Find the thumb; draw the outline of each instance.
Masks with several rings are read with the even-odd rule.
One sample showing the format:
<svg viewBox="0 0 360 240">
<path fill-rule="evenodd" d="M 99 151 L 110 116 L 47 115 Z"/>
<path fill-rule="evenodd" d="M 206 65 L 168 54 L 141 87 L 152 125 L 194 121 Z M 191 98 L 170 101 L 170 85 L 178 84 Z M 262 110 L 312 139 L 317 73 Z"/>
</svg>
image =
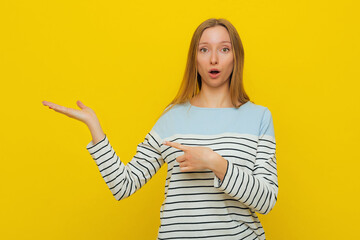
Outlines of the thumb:
<svg viewBox="0 0 360 240">
<path fill-rule="evenodd" d="M 83 109 L 87 107 L 79 100 L 78 99 L 77 104 L 81 109 Z"/>
</svg>

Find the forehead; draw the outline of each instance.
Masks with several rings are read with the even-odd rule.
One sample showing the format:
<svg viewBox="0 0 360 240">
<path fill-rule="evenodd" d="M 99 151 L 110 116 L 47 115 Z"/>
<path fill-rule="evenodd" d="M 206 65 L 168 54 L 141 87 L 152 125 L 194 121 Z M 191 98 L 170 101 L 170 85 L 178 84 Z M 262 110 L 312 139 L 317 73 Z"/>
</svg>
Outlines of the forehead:
<svg viewBox="0 0 360 240">
<path fill-rule="evenodd" d="M 218 44 L 226 42 L 227 43 L 231 43 L 229 34 L 226 28 L 222 26 L 217 26 L 209 28 L 208 28 L 204 30 L 200 39 L 199 44 Z"/>
</svg>

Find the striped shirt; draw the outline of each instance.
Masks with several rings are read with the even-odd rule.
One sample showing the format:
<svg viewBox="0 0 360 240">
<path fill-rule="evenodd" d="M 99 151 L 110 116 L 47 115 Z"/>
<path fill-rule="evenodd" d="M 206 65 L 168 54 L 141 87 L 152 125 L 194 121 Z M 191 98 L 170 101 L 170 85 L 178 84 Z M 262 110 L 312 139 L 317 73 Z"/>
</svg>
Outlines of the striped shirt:
<svg viewBox="0 0 360 240">
<path fill-rule="evenodd" d="M 237 108 L 205 108 L 193 106 L 189 102 L 178 104 L 159 118 L 151 130 L 146 135 L 144 141 L 137 145 L 137 151 L 131 161 L 126 164 L 122 163 L 112 147 L 106 134 L 103 139 L 94 145 L 91 141 L 86 147 L 97 165 L 103 178 L 116 200 L 120 200 L 129 197 L 147 183 L 162 166 L 167 162 L 167 175 L 165 187 L 165 197 L 160 209 L 160 225 L 158 231 L 158 240 L 183 239 L 234 239 L 238 240 L 265 239 L 265 233 L 256 213 L 265 214 L 270 212 L 277 201 L 278 185 L 275 149 L 275 140 L 272 116 L 268 108 L 249 101 Z M 228 161 L 225 175 L 222 182 L 210 169 L 187 172 L 181 172 L 176 157 L 183 155 L 184 151 L 162 144 L 163 141 L 177 142 L 187 146 L 202 146 L 210 148 Z"/>
</svg>

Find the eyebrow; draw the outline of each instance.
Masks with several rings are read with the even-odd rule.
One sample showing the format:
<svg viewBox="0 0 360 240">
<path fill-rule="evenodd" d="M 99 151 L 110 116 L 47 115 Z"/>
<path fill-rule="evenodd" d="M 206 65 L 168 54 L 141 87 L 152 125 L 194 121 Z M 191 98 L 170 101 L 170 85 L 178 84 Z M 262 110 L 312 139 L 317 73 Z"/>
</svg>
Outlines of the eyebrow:
<svg viewBox="0 0 360 240">
<path fill-rule="evenodd" d="M 208 44 L 208 42 L 203 42 L 199 43 L 199 45 L 202 44 Z M 225 43 L 223 42 L 232 43 L 229 41 L 222 41 L 219 43 Z"/>
</svg>

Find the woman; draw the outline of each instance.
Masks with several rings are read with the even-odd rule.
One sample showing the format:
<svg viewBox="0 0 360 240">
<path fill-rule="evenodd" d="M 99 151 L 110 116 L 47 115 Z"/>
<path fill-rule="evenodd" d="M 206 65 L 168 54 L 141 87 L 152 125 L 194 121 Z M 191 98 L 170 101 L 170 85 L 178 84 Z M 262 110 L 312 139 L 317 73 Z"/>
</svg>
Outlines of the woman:
<svg viewBox="0 0 360 240">
<path fill-rule="evenodd" d="M 191 42 L 184 78 L 178 93 L 145 137 L 144 141 L 137 146 L 137 152 L 131 161 L 126 165 L 121 162 L 103 131 L 93 110 L 79 101 L 77 103 L 81 110 L 72 109 L 44 101 L 43 104 L 61 113 L 84 122 L 92 133 L 92 140 L 86 147 L 96 163 L 107 185 L 117 200 L 127 198 L 141 188 L 167 162 L 168 168 L 165 189 L 165 198 L 160 210 L 161 223 L 158 232 L 158 239 L 265 239 L 265 233 L 256 213 L 268 214 L 277 201 L 278 185 L 275 150 L 275 140 L 272 116 L 268 108 L 251 102 L 243 87 L 243 79 L 244 51 L 239 35 L 231 23 L 224 19 L 208 19 L 196 29 Z"/>
</svg>

